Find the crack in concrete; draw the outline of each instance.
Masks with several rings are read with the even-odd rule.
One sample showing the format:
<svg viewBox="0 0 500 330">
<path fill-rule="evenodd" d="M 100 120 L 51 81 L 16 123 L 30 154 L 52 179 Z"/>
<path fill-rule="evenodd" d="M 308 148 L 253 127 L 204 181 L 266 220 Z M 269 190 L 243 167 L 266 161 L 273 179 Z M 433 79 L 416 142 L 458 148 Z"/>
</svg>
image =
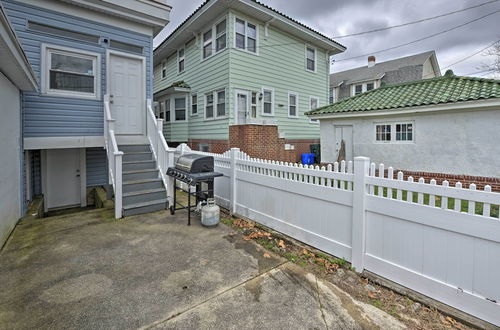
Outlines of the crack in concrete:
<svg viewBox="0 0 500 330">
<path fill-rule="evenodd" d="M 266 274 L 290 262 L 291 261 L 287 260 L 269 269 L 262 273 L 260 273 L 234 286 L 224 290 L 200 302 L 189 307 L 182 311 L 170 316 L 165 319 L 154 322 L 146 326 L 139 328 L 144 330 L 148 329 L 152 329 L 152 328 L 169 321 L 204 304 L 232 290 L 244 285 L 249 282 Z"/>
<path fill-rule="evenodd" d="M 326 318 L 324 311 L 323 304 L 322 306 L 320 291 L 318 281 L 318 279 L 315 275 L 316 290 L 319 307 L 323 321 L 325 324 L 325 326 L 326 330 L 329 330 L 328 324 Z"/>
</svg>

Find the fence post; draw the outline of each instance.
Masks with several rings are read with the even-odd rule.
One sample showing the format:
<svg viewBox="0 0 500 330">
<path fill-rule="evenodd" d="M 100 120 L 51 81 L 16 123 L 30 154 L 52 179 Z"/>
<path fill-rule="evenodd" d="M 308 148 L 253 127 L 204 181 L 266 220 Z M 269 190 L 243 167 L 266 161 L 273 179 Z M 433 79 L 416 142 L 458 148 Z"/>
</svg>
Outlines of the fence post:
<svg viewBox="0 0 500 330">
<path fill-rule="evenodd" d="M 354 160 L 354 179 L 353 198 L 352 221 L 352 266 L 355 268 L 356 272 L 362 272 L 364 269 L 365 235 L 366 237 L 366 222 L 365 201 L 367 193 L 366 178 L 369 174 L 370 162 L 369 158 L 365 157 L 356 157 Z"/>
<path fill-rule="evenodd" d="M 123 208 L 122 199 L 122 162 L 123 152 L 118 151 L 114 153 L 115 161 L 115 174 L 114 172 L 115 178 L 115 219 L 119 219 L 123 217 L 122 208 Z"/>
<path fill-rule="evenodd" d="M 236 211 L 237 192 L 236 185 L 236 161 L 238 156 L 239 158 L 240 149 L 238 148 L 231 148 L 230 151 L 230 173 L 231 171 L 230 178 L 230 212 L 232 216 Z"/>
</svg>

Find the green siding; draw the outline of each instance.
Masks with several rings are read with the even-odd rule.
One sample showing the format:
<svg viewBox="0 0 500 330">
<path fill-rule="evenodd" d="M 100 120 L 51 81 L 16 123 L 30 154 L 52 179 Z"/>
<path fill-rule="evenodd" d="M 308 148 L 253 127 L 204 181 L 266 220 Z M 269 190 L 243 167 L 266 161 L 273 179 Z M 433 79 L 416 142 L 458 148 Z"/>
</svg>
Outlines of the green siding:
<svg viewBox="0 0 500 330">
<path fill-rule="evenodd" d="M 310 97 L 319 98 L 319 106 L 327 105 L 328 96 L 329 72 L 326 50 L 317 49 L 317 73 L 312 73 L 305 70 L 305 42 L 285 32 L 269 27 L 269 38 L 265 39 L 265 24 L 230 10 L 227 14 L 227 49 L 206 60 L 201 61 L 202 42 L 200 34 L 197 45 L 193 38 L 186 46 L 185 73 L 177 74 L 177 57 L 176 53 L 169 56 L 167 63 L 167 77 L 161 80 L 161 64 L 154 68 L 154 92 L 160 91 L 177 81 L 185 81 L 198 96 L 198 116 L 190 116 L 190 101 L 188 112 L 188 122 L 165 124 L 164 130 L 167 141 L 184 142 L 189 139 L 228 139 L 229 125 L 236 124 L 234 106 L 236 89 L 260 92 L 263 87 L 274 88 L 274 116 L 261 116 L 262 104 L 258 104 L 258 120 L 266 120 L 276 122 L 280 132 L 288 139 L 319 139 L 320 133 L 319 124 L 312 123 L 304 113 L 310 110 Z M 234 48 L 234 28 L 236 16 L 250 21 L 258 26 L 259 51 L 257 56 Z M 226 89 L 226 108 L 227 118 L 215 120 L 206 120 L 204 116 L 204 94 L 218 89 Z M 288 118 L 288 92 L 293 92 L 299 95 L 298 118 Z"/>
</svg>

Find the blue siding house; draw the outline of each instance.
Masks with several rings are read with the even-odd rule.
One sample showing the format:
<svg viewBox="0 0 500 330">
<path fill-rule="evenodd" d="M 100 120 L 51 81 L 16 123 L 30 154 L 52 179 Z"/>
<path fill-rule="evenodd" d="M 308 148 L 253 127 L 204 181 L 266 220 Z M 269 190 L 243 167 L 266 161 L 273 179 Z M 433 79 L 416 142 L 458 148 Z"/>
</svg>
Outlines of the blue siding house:
<svg viewBox="0 0 500 330">
<path fill-rule="evenodd" d="M 125 151 L 123 158 L 124 171 L 140 167 L 125 164 L 144 160 L 149 149 L 149 141 L 146 136 L 147 100 L 152 98 L 152 45 L 154 36 L 169 22 L 170 7 L 165 0 L 65 0 L 0 0 L 1 4 L 39 84 L 38 91 L 24 91 L 21 96 L 22 110 L 22 138 L 24 180 L 24 189 L 27 200 L 38 194 L 44 194 L 45 211 L 76 206 L 87 206 L 87 189 L 96 186 L 112 185 L 120 195 L 127 182 L 114 174 L 115 159 Z M 144 186 L 130 184 L 126 193 L 132 194 L 129 208 L 133 209 L 133 205 L 146 200 L 140 197 Z M 151 177 L 150 182 L 159 179 Z"/>
</svg>

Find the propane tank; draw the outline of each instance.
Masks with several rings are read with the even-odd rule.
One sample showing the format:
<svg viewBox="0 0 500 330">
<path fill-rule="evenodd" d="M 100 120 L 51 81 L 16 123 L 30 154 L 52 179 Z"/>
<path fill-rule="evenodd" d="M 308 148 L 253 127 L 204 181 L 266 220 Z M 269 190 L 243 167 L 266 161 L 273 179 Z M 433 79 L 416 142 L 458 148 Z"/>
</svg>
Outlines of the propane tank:
<svg viewBox="0 0 500 330">
<path fill-rule="evenodd" d="M 208 198 L 210 199 L 207 199 L 206 205 L 202 206 L 201 211 L 201 221 L 202 225 L 208 227 L 212 227 L 217 226 L 220 220 L 220 207 L 215 204 L 215 200 L 212 198 Z"/>
</svg>

